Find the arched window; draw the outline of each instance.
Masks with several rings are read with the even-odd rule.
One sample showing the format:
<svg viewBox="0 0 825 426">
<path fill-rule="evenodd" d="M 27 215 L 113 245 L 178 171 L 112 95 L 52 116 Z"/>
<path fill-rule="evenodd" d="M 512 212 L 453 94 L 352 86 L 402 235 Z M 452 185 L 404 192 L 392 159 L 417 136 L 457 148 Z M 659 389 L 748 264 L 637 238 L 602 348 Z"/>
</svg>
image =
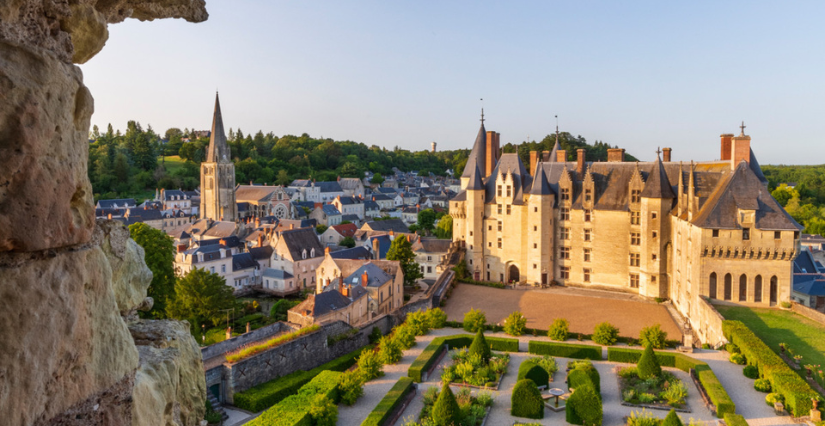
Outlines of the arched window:
<svg viewBox="0 0 825 426">
<path fill-rule="evenodd" d="M 315 257 L 315 251 L 313 247 L 310 252 L 310 257 Z"/>
<path fill-rule="evenodd" d="M 302 259 L 306 259 L 307 257 L 307 252 L 305 248 L 302 252 Z"/>
<path fill-rule="evenodd" d="M 739 301 L 742 302 L 747 301 L 747 278 L 745 274 L 740 275 L 739 284 Z"/>
<path fill-rule="evenodd" d="M 730 273 L 729 273 L 725 275 L 724 280 L 724 300 L 730 301 L 732 298 L 732 277 Z"/>
<path fill-rule="evenodd" d="M 770 280 L 770 305 L 774 306 L 777 302 L 778 298 L 777 292 L 778 294 L 778 281 L 776 276 L 772 276 Z"/>
<path fill-rule="evenodd" d="M 762 302 L 762 279 L 761 275 L 757 275 L 754 280 L 754 302 Z"/>
<path fill-rule="evenodd" d="M 709 281 L 709 298 L 714 299 L 716 299 L 717 295 L 717 274 L 714 272 L 710 274 Z"/>
</svg>

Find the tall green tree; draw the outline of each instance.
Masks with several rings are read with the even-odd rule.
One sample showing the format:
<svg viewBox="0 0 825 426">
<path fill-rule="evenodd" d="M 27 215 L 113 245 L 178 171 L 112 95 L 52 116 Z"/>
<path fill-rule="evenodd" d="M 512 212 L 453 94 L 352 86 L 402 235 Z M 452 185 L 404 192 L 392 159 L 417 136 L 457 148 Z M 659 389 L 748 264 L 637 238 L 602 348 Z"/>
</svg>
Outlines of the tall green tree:
<svg viewBox="0 0 825 426">
<path fill-rule="evenodd" d="M 432 209 L 425 209 L 419 211 L 417 217 L 417 223 L 419 227 L 429 232 L 434 229 L 434 224 L 436 217 L 436 212 Z"/>
<path fill-rule="evenodd" d="M 148 296 L 152 297 L 154 301 L 153 309 L 147 313 L 141 313 L 141 316 L 159 319 L 166 317 L 166 308 L 170 299 L 174 297 L 175 279 L 173 263 L 175 252 L 173 240 L 164 232 L 151 227 L 143 223 L 136 223 L 129 226 L 130 237 L 145 250 L 145 262 L 154 275 L 148 290 Z"/>
<path fill-rule="evenodd" d="M 387 253 L 387 260 L 392 260 L 399 261 L 404 275 L 404 286 L 410 286 L 414 285 L 417 279 L 424 277 L 420 270 L 420 266 L 415 260 L 415 254 L 412 250 L 410 241 L 404 236 L 397 236 L 393 241 Z"/>
<path fill-rule="evenodd" d="M 226 285 L 224 278 L 219 275 L 200 268 L 195 268 L 186 275 L 178 280 L 175 286 L 175 297 L 167 306 L 167 315 L 171 318 L 189 321 L 193 328 L 197 327 L 208 322 L 215 326 L 219 325 L 225 317 L 224 310 L 235 308 L 235 299 L 232 288 Z"/>
<path fill-rule="evenodd" d="M 435 234 L 438 238 L 447 239 L 452 239 L 452 235 L 453 221 L 451 215 L 443 215 L 439 221 L 437 225 L 436 224 Z"/>
</svg>

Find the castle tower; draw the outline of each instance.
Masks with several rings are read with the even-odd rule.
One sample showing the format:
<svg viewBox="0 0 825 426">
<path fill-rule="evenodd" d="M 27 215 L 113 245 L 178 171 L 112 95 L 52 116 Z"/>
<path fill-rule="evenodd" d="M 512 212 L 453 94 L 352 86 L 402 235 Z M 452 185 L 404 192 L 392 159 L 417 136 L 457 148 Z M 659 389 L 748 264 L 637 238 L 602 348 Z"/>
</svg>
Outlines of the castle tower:
<svg viewBox="0 0 825 426">
<path fill-rule="evenodd" d="M 466 193 L 466 229 L 465 234 L 467 245 L 467 249 L 466 254 L 468 266 L 473 273 L 473 279 L 478 280 L 484 279 L 474 272 L 483 270 L 484 258 L 484 214 L 485 210 L 484 203 L 484 197 L 485 189 L 481 172 L 481 167 L 476 165 L 465 189 Z"/>
<path fill-rule="evenodd" d="M 227 143 L 223 125 L 218 95 L 216 97 L 210 140 L 206 155 L 206 159 L 201 165 L 201 199 L 200 214 L 201 218 L 208 218 L 214 220 L 235 221 L 237 217 L 237 207 L 235 199 L 235 173 L 230 151 Z"/>
<path fill-rule="evenodd" d="M 644 296 L 665 298 L 669 297 L 669 283 L 668 266 L 670 251 L 671 211 L 676 197 L 657 151 L 657 158 L 641 193 L 641 266 L 640 294 Z"/>
<path fill-rule="evenodd" d="M 536 264 L 536 268 L 525 267 L 526 281 L 530 283 L 549 284 L 554 278 L 554 264 L 553 260 L 554 246 L 554 229 L 555 231 L 553 208 L 555 195 L 548 183 L 544 170 L 537 158 L 536 164 L 533 165 L 535 171 L 529 197 L 527 214 L 528 218 L 528 244 L 528 264 Z"/>
<path fill-rule="evenodd" d="M 469 181 L 473 176 L 475 169 L 478 168 L 480 172 L 486 169 L 487 147 L 486 135 L 487 133 L 484 124 L 483 111 L 482 109 L 481 124 L 480 129 L 468 159 L 464 170 L 461 176 L 461 188 L 466 189 Z"/>
</svg>

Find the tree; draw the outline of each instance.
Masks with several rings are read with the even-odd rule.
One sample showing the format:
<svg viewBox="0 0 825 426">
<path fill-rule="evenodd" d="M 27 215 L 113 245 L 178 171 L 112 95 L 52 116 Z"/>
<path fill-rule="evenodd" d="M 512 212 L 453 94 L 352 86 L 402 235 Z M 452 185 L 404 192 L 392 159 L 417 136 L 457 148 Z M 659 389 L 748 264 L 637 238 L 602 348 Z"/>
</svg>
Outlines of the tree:
<svg viewBox="0 0 825 426">
<path fill-rule="evenodd" d="M 355 247 L 355 241 L 353 237 L 348 236 L 348 237 L 343 238 L 339 243 L 339 245 L 349 248 L 351 248 Z"/>
<path fill-rule="evenodd" d="M 183 277 L 178 279 L 175 288 L 175 297 L 167 306 L 167 315 L 172 318 L 182 320 L 188 320 L 193 327 L 209 322 L 214 326 L 218 326 L 225 317 L 224 310 L 235 308 L 235 299 L 232 288 L 226 285 L 224 278 L 219 275 L 200 268 L 195 268 Z"/>
<path fill-rule="evenodd" d="M 292 302 L 286 299 L 281 299 L 274 304 L 270 310 L 270 317 L 277 321 L 286 321 L 288 316 L 288 310 L 293 307 L 300 302 Z"/>
<path fill-rule="evenodd" d="M 432 413 L 432 418 L 436 425 L 441 426 L 448 426 L 461 424 L 462 417 L 460 408 L 450 388 L 449 384 L 445 382 L 437 399 L 433 406 Z"/>
<path fill-rule="evenodd" d="M 790 200 L 795 197 L 799 197 L 798 192 L 793 188 L 788 187 L 787 184 L 780 184 L 776 189 L 771 192 L 771 194 L 783 207 L 787 205 Z"/>
<path fill-rule="evenodd" d="M 453 221 L 452 216 L 448 215 L 444 215 L 439 219 L 438 223 L 434 232 L 437 237 L 443 239 L 452 239 L 452 235 Z"/>
<path fill-rule="evenodd" d="M 291 182 L 288 172 L 284 169 L 280 169 L 278 172 L 275 182 L 279 185 L 286 186 L 290 184 Z"/>
<path fill-rule="evenodd" d="M 423 229 L 428 231 L 432 231 L 434 227 L 434 222 L 436 218 L 435 210 L 431 209 L 425 209 L 418 212 L 417 219 L 417 224 Z"/>
<path fill-rule="evenodd" d="M 420 269 L 420 265 L 415 260 L 415 255 L 411 248 L 411 244 L 408 238 L 404 236 L 397 236 L 393 241 L 387 253 L 387 260 L 399 261 L 404 275 L 404 286 L 413 286 L 418 278 L 423 278 L 423 274 Z"/>
<path fill-rule="evenodd" d="M 384 177 L 380 174 L 379 173 L 375 173 L 371 179 L 370 182 L 373 184 L 380 185 L 385 181 Z"/>
<path fill-rule="evenodd" d="M 166 308 L 170 298 L 174 298 L 175 286 L 174 262 L 175 250 L 173 240 L 164 232 L 153 228 L 143 223 L 135 223 L 129 226 L 130 237 L 145 250 L 145 262 L 153 274 L 152 280 L 148 290 L 148 296 L 153 298 L 154 302 L 152 310 L 147 313 L 140 313 L 144 316 L 158 319 L 166 317 Z"/>
<path fill-rule="evenodd" d="M 670 411 L 664 420 L 661 426 L 684 426 L 681 420 L 673 408 Z"/>
<path fill-rule="evenodd" d="M 319 235 L 324 233 L 328 228 L 328 226 L 321 224 L 320 224 L 316 226 L 316 233 L 319 234 Z"/>
<path fill-rule="evenodd" d="M 484 336 L 483 332 L 480 328 L 476 334 L 476 335 L 469 348 L 469 355 L 477 355 L 481 358 L 483 363 L 487 364 L 492 356 L 491 350 Z"/>
<path fill-rule="evenodd" d="M 663 372 L 652 346 L 647 345 L 638 363 L 637 368 L 639 378 L 644 380 L 658 376 Z"/>
</svg>

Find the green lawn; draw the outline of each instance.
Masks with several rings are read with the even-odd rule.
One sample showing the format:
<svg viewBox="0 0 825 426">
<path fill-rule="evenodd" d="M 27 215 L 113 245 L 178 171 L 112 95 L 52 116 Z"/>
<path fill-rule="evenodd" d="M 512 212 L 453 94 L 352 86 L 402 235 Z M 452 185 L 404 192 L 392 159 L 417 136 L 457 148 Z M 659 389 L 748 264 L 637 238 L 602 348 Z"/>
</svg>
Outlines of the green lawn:
<svg viewBox="0 0 825 426">
<path fill-rule="evenodd" d="M 167 156 L 165 157 L 158 157 L 158 163 L 164 164 L 166 169 L 167 173 L 171 173 L 176 170 L 182 167 L 185 161 L 178 156 Z"/>
<path fill-rule="evenodd" d="M 786 343 L 795 353 L 803 356 L 802 365 L 811 364 L 825 366 L 825 326 L 790 311 L 774 309 L 767 309 L 714 305 L 717 310 L 727 319 L 741 321 L 776 352 L 780 353 L 779 344 Z"/>
</svg>

